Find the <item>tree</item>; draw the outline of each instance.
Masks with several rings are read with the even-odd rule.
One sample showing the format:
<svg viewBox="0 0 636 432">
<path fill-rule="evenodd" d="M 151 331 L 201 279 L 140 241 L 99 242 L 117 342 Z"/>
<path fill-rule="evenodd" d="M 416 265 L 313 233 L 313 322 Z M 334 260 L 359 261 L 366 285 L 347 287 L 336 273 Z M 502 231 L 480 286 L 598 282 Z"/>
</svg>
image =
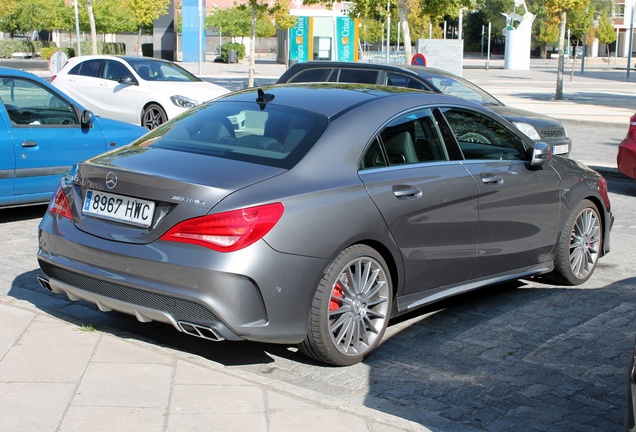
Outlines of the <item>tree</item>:
<svg viewBox="0 0 636 432">
<path fill-rule="evenodd" d="M 143 28 L 150 25 L 158 18 L 168 12 L 170 0 L 122 0 L 125 8 L 129 14 L 132 22 L 134 23 L 138 31 L 138 38 L 137 49 L 138 55 L 140 55 L 141 47 L 141 37 Z"/>
<path fill-rule="evenodd" d="M 212 14 L 208 15 L 205 20 L 205 27 L 213 27 L 219 30 L 221 34 L 232 38 L 249 36 L 251 20 L 251 12 L 243 7 L 234 7 L 226 9 L 222 9 L 217 6 L 213 10 Z"/>
<path fill-rule="evenodd" d="M 567 16 L 568 9 L 572 10 L 578 7 L 584 0 L 548 0 L 545 5 L 547 13 L 558 23 L 559 29 L 559 34 L 558 49 L 559 55 L 557 71 L 557 81 L 555 99 L 559 100 L 563 99 L 563 75 L 565 60 L 565 40 Z"/>
<path fill-rule="evenodd" d="M 609 60 L 610 54 L 610 50 L 609 45 L 616 41 L 616 33 L 612 22 L 607 17 L 607 12 L 603 11 L 596 30 L 596 36 L 601 43 L 606 44 L 607 50 L 607 55 Z"/>
<path fill-rule="evenodd" d="M 584 39 L 592 27 L 593 11 L 590 7 L 590 3 L 589 0 L 581 0 L 579 4 L 569 12 L 568 26 L 570 30 L 570 34 L 575 37 L 576 43 L 574 53 L 574 59 L 572 63 L 572 71 L 570 81 L 572 78 L 576 61 L 576 54 L 578 50 L 579 42 Z M 588 40 L 591 44 L 593 37 Z"/>
</svg>

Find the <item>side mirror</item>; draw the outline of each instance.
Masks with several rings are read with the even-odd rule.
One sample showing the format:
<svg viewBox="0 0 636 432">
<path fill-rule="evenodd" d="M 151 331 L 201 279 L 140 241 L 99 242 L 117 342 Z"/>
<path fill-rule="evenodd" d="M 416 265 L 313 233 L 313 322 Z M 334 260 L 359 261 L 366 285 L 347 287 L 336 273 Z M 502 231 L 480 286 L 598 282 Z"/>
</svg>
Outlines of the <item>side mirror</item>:
<svg viewBox="0 0 636 432">
<path fill-rule="evenodd" d="M 84 125 L 90 126 L 94 121 L 95 117 L 92 111 L 88 110 L 84 110 L 81 115 L 81 124 Z"/>
<path fill-rule="evenodd" d="M 553 156 L 552 150 L 551 146 L 543 142 L 535 142 L 534 148 L 532 153 L 531 164 L 533 166 L 539 166 L 544 165 L 550 163 Z"/>
</svg>

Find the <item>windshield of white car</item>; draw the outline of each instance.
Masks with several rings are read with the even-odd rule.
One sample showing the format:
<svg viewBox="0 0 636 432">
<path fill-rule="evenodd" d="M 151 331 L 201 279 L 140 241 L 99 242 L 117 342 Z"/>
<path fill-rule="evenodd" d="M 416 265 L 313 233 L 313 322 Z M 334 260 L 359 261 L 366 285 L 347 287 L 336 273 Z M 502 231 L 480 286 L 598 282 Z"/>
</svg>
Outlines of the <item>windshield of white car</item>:
<svg viewBox="0 0 636 432">
<path fill-rule="evenodd" d="M 169 81 L 192 82 L 197 82 L 201 80 L 183 68 L 171 62 L 154 61 L 150 61 L 143 59 L 128 59 L 126 60 L 142 79 L 148 81 Z"/>
</svg>

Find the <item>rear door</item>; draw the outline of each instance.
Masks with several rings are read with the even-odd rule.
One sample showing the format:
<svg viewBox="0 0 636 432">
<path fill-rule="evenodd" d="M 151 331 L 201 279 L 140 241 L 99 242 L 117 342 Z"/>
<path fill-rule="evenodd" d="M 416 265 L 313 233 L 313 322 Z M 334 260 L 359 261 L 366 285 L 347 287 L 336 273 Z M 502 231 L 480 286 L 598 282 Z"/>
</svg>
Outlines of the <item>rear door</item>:
<svg viewBox="0 0 636 432">
<path fill-rule="evenodd" d="M 428 109 L 421 109 L 401 116 L 386 126 L 380 133 L 365 154 L 359 175 L 371 197 L 382 214 L 401 251 L 405 267 L 405 295 L 463 282 L 468 279 L 474 264 L 478 225 L 478 190 L 472 177 L 462 165 L 461 160 L 451 160 L 443 145 L 435 120 Z"/>
</svg>

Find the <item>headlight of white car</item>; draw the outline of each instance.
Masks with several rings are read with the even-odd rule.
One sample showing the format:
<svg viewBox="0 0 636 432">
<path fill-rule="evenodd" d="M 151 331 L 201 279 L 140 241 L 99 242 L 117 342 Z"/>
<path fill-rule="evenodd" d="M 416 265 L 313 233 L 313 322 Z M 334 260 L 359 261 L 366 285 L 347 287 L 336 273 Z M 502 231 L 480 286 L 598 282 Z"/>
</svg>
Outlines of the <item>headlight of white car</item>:
<svg viewBox="0 0 636 432">
<path fill-rule="evenodd" d="M 186 97 L 184 96 L 176 95 L 170 97 L 171 100 L 176 106 L 187 109 L 199 105 L 199 102 L 195 100 Z"/>
<path fill-rule="evenodd" d="M 541 137 L 533 126 L 527 123 L 521 122 L 513 122 L 514 125 L 522 132 L 530 138 L 536 141 L 541 139 Z"/>
</svg>

